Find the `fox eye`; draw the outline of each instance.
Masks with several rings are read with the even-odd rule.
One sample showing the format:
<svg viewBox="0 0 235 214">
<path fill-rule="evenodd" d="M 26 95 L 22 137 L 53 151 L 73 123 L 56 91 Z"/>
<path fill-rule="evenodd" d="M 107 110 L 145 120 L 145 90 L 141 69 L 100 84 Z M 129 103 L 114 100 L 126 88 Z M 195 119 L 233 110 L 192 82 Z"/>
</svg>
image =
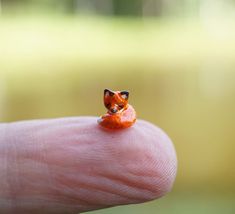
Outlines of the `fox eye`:
<svg viewBox="0 0 235 214">
<path fill-rule="evenodd" d="M 104 105 L 107 107 L 105 108 L 110 108 L 112 106 L 110 105 L 112 104 L 108 103 Z"/>
<path fill-rule="evenodd" d="M 124 104 L 118 104 L 119 108 L 123 108 L 124 106 Z"/>
</svg>

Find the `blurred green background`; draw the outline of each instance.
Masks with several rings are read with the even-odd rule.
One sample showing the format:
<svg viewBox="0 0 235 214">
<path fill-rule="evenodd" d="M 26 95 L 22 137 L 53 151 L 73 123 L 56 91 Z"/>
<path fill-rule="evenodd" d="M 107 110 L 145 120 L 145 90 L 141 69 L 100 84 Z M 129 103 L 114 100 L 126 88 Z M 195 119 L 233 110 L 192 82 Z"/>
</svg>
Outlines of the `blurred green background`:
<svg viewBox="0 0 235 214">
<path fill-rule="evenodd" d="M 155 214 L 182 213 L 235 213 L 235 46 L 235 1 L 231 0 L 70 0 L 1 0 L 0 7 L 0 117 L 2 122 L 31 119 L 84 115 L 102 115 L 105 111 L 102 101 L 103 89 L 108 88 L 115 90 L 130 89 L 130 101 L 136 109 L 139 117 L 157 124 L 167 132 L 174 142 L 177 152 L 179 163 L 177 178 L 172 192 L 160 200 L 138 205 L 119 207 L 90 212 L 94 214 L 141 213 Z"/>
</svg>

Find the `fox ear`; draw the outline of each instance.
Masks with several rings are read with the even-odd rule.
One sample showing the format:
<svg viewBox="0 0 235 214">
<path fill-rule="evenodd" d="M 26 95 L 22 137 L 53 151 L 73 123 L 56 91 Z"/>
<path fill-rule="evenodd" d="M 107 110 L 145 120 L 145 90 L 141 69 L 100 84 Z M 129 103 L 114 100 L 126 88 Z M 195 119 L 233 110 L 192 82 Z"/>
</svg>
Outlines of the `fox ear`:
<svg viewBox="0 0 235 214">
<path fill-rule="evenodd" d="M 114 92 L 108 89 L 104 89 L 104 96 L 113 96 L 114 94 Z"/>
<path fill-rule="evenodd" d="M 129 96 L 129 92 L 127 91 L 121 91 L 120 93 L 122 98 L 126 100 L 128 100 Z"/>
</svg>

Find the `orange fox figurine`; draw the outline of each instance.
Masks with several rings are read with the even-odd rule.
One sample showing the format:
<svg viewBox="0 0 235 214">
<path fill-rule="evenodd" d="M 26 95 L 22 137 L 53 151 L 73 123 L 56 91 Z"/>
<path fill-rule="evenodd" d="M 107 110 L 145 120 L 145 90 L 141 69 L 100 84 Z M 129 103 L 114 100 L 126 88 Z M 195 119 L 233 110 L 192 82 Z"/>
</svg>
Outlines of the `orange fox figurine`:
<svg viewBox="0 0 235 214">
<path fill-rule="evenodd" d="M 101 126 L 110 129 L 120 129 L 129 127 L 135 123 L 136 119 L 136 113 L 134 109 L 131 105 L 128 104 L 129 92 L 127 91 L 112 91 L 108 89 L 104 89 L 104 104 L 105 106 L 108 110 L 108 112 L 99 119 L 98 122 Z"/>
</svg>

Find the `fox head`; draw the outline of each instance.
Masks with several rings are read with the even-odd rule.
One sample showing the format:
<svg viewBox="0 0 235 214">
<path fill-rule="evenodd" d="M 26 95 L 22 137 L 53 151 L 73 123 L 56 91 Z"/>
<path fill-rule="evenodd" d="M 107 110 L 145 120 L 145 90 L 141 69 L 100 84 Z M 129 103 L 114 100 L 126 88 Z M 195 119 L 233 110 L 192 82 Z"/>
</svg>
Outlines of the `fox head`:
<svg viewBox="0 0 235 214">
<path fill-rule="evenodd" d="M 104 104 L 106 108 L 107 108 L 109 113 L 114 114 L 119 112 L 123 110 L 127 107 L 128 103 L 129 93 L 128 91 L 112 91 L 108 89 L 105 89 L 104 92 Z"/>
</svg>

